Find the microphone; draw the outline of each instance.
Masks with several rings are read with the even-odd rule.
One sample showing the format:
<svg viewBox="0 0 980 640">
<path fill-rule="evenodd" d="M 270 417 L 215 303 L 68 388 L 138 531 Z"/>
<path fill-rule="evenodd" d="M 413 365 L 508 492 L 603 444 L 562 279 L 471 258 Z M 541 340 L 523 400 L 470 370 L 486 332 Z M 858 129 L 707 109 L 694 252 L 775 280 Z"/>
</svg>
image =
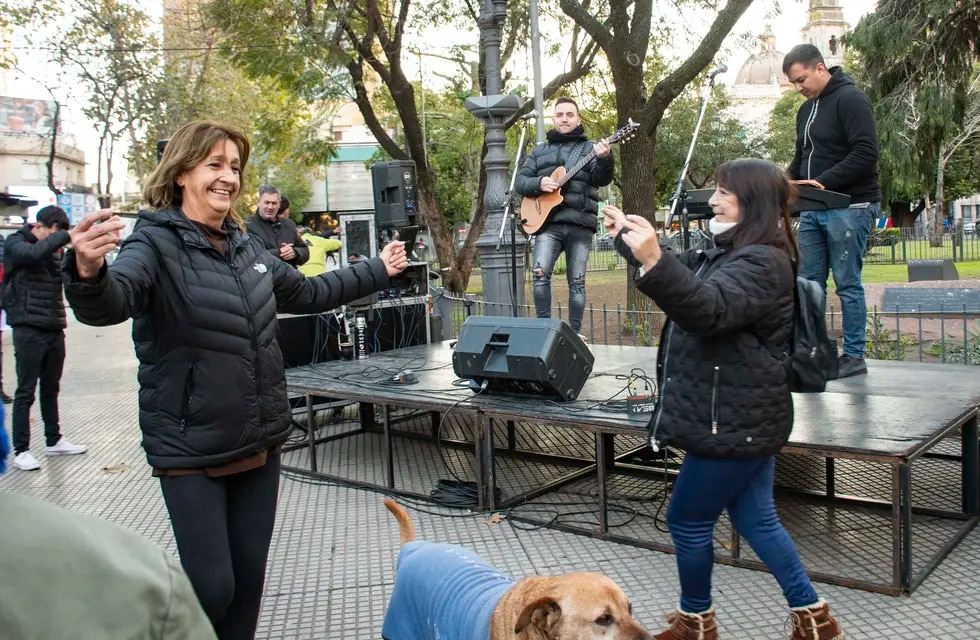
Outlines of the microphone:
<svg viewBox="0 0 980 640">
<path fill-rule="evenodd" d="M 728 71 L 727 65 L 723 64 L 713 70 L 709 74 L 709 79 L 714 79 L 718 75 L 724 73 Z"/>
<path fill-rule="evenodd" d="M 537 118 L 538 113 L 534 110 L 533 110 L 528 113 L 518 118 L 518 120 L 523 121 L 529 120 L 532 119 Z"/>
</svg>

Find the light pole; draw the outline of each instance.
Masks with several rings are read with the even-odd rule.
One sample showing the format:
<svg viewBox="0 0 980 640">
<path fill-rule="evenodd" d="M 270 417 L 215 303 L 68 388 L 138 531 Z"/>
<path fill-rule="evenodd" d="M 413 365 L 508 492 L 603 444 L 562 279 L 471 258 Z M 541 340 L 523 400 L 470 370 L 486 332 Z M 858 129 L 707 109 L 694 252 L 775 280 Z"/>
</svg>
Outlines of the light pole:
<svg viewBox="0 0 980 640">
<path fill-rule="evenodd" d="M 481 0 L 478 21 L 484 52 L 485 76 L 485 95 L 466 99 L 465 108 L 484 123 L 487 148 L 484 165 L 487 175 L 484 203 L 487 215 L 483 231 L 476 244 L 480 259 L 486 315 L 510 315 L 514 304 L 519 305 L 523 303 L 524 246 L 526 242 L 522 234 L 518 233 L 512 251 L 511 234 L 505 234 L 505 240 L 498 249 L 498 231 L 502 222 L 508 187 L 505 122 L 523 106 L 523 99 L 513 95 L 501 95 L 500 52 L 502 29 L 506 14 L 506 0 Z M 512 271 L 518 283 L 516 300 L 511 291 Z"/>
</svg>

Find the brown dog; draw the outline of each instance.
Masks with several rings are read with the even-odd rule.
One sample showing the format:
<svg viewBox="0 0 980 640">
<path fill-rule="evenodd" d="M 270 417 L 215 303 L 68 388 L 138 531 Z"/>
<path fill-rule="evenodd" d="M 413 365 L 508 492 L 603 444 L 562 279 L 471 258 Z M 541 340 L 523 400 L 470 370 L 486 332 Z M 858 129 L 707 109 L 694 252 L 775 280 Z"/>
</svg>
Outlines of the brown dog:
<svg viewBox="0 0 980 640">
<path fill-rule="evenodd" d="M 458 546 L 415 541 L 413 524 L 407 513 L 391 499 L 385 499 L 385 505 L 398 521 L 402 547 L 397 564 L 395 584 L 382 632 L 384 640 L 654 640 L 632 617 L 632 606 L 623 591 L 608 576 L 592 573 L 577 573 L 551 577 L 531 577 L 516 581 L 496 571 L 467 549 Z"/>
</svg>

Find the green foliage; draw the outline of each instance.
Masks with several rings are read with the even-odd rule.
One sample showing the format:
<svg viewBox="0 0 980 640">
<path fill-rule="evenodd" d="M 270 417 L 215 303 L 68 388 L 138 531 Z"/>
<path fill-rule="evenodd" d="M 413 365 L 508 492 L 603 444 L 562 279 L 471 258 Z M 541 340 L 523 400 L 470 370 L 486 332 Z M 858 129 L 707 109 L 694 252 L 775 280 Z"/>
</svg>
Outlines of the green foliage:
<svg viewBox="0 0 980 640">
<path fill-rule="evenodd" d="M 689 184 L 695 188 L 704 188 L 712 184 L 716 167 L 728 161 L 743 157 L 759 157 L 764 155 L 763 139 L 758 132 L 748 131 L 740 120 L 723 114 L 731 106 L 731 100 L 724 88 L 719 86 L 714 88 L 705 114 L 687 176 Z M 683 166 L 701 107 L 701 89 L 696 85 L 690 85 L 671 105 L 658 129 L 655 155 L 657 159 L 656 190 L 658 204 L 665 206 L 674 190 L 676 181 Z"/>
<path fill-rule="evenodd" d="M 865 355 L 869 358 L 885 360 L 904 360 L 907 352 L 918 344 L 915 339 L 906 335 L 896 335 L 896 332 L 885 328 L 879 313 L 869 314 L 866 330 L 866 340 Z"/>
<path fill-rule="evenodd" d="M 948 147 L 962 130 L 970 102 L 977 99 L 975 91 L 969 96 L 975 80 L 975 64 L 979 55 L 980 14 L 974 9 L 968 11 L 960 0 L 880 0 L 875 12 L 863 17 L 847 40 L 848 46 L 859 58 L 862 85 L 866 86 L 875 108 L 881 150 L 879 168 L 886 199 L 917 199 L 937 185 L 938 171 L 951 161 Z M 980 179 L 972 188 L 961 179 L 954 185 L 957 191 L 980 189 Z"/>
<path fill-rule="evenodd" d="M 770 114 L 767 133 L 765 141 L 765 148 L 768 158 L 778 166 L 785 168 L 789 166 L 795 153 L 796 136 L 797 132 L 796 119 L 797 113 L 805 99 L 798 91 L 789 91 L 779 99 Z"/>
<path fill-rule="evenodd" d="M 945 344 L 945 362 L 952 364 L 965 364 L 980 365 L 980 321 L 976 321 L 976 330 L 969 330 L 965 346 L 962 341 L 947 340 Z M 932 345 L 930 353 L 938 358 L 943 356 L 943 345 L 939 343 Z"/>
</svg>

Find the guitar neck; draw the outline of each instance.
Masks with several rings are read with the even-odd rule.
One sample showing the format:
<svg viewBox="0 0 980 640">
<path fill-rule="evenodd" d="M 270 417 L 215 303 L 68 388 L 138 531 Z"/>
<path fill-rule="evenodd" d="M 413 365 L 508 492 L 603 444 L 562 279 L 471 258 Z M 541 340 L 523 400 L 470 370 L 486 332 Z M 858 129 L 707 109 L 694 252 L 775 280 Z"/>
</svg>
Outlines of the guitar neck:
<svg viewBox="0 0 980 640">
<path fill-rule="evenodd" d="M 569 180 L 593 160 L 597 156 L 593 147 L 593 150 L 572 167 L 566 173 L 558 183 L 558 187 L 559 189 L 565 185 Z"/>
</svg>

